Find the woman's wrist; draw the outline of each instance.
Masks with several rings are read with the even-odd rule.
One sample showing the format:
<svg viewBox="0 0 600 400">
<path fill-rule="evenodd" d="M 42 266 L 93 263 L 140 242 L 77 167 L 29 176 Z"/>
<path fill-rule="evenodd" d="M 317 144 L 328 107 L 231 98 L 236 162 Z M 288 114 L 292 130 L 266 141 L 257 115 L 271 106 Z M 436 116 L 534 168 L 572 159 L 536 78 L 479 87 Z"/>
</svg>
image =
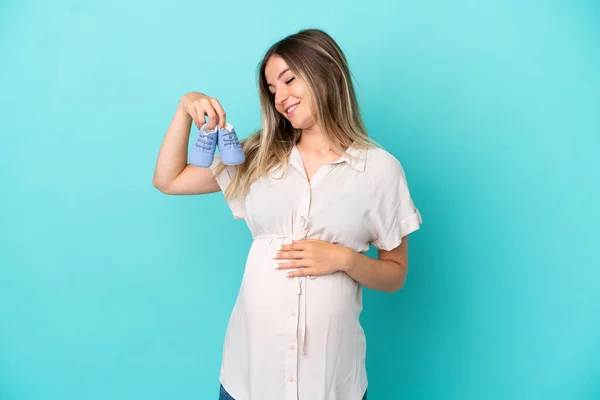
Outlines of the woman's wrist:
<svg viewBox="0 0 600 400">
<path fill-rule="evenodd" d="M 361 254 L 348 247 L 344 247 L 343 252 L 342 261 L 340 270 L 344 272 L 349 273 L 353 269 L 357 262 L 358 257 Z"/>
</svg>

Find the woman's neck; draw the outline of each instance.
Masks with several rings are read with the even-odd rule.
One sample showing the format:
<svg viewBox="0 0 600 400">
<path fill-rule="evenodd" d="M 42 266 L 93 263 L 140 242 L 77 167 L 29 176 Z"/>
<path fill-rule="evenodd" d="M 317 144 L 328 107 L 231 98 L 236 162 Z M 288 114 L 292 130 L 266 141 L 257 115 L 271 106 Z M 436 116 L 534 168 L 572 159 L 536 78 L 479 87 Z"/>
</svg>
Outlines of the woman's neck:
<svg viewBox="0 0 600 400">
<path fill-rule="evenodd" d="M 310 153 L 317 154 L 322 156 L 326 156 L 332 152 L 331 148 L 325 139 L 321 129 L 316 124 L 312 127 L 307 129 L 302 130 L 301 137 L 297 145 L 298 149 Z"/>
</svg>

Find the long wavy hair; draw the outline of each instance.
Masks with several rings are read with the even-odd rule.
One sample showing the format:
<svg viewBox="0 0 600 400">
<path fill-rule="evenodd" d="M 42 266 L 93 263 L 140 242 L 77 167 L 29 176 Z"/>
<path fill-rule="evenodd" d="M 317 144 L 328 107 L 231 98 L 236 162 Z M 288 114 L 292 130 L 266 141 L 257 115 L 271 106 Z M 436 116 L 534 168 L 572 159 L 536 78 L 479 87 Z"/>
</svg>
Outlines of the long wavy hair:
<svg viewBox="0 0 600 400">
<path fill-rule="evenodd" d="M 267 174 L 273 168 L 281 166 L 286 171 L 288 157 L 295 144 L 300 140 L 301 130 L 295 129 L 287 119 L 276 110 L 273 95 L 269 90 L 265 74 L 265 68 L 271 56 L 278 55 L 286 62 L 291 71 L 304 81 L 315 106 L 314 115 L 315 121 L 321 128 L 327 143 L 336 153 L 343 154 L 349 147 L 366 148 L 377 144 L 368 136 L 362 120 L 347 60 L 341 49 L 331 36 L 319 29 L 306 29 L 288 36 L 272 45 L 265 54 L 258 67 L 258 87 L 262 118 L 262 128 L 241 141 L 246 158 L 245 162 L 238 166 L 230 184 L 224 193 L 227 198 L 245 196 L 254 182 Z M 220 162 L 214 173 L 219 174 L 225 166 Z"/>
</svg>

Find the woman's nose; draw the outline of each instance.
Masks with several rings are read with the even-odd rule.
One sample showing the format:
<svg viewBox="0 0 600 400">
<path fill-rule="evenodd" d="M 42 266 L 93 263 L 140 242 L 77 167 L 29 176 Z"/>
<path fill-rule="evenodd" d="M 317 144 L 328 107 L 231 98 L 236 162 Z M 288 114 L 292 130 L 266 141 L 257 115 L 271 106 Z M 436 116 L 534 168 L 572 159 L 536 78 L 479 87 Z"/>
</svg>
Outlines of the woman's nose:
<svg viewBox="0 0 600 400">
<path fill-rule="evenodd" d="M 275 102 L 280 105 L 288 98 L 288 93 L 287 89 L 282 88 L 276 91 L 275 99 Z"/>
</svg>

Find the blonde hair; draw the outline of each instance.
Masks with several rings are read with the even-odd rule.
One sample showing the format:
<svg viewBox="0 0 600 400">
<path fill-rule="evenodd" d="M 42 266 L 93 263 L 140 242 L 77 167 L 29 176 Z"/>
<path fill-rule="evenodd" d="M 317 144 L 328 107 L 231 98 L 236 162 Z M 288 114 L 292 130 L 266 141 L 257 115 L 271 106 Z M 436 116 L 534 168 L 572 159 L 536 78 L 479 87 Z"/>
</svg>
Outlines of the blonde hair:
<svg viewBox="0 0 600 400">
<path fill-rule="evenodd" d="M 238 166 L 230 184 L 224 193 L 227 198 L 245 196 L 254 182 L 268 173 L 274 167 L 282 166 L 285 170 L 290 152 L 301 136 L 301 130 L 295 129 L 287 119 L 276 110 L 274 103 L 274 96 L 269 90 L 265 75 L 265 68 L 271 56 L 278 55 L 285 61 L 292 72 L 296 74 L 306 83 L 310 96 L 314 99 L 315 109 L 315 121 L 321 128 L 327 143 L 336 153 L 343 154 L 348 147 L 365 148 L 376 143 L 368 136 L 362 120 L 347 61 L 342 51 L 335 41 L 324 31 L 316 29 L 305 29 L 284 38 L 276 43 L 267 51 L 258 67 L 258 87 L 262 116 L 262 128 L 247 138 L 241 141 L 246 158 L 245 162 Z M 220 174 L 225 166 L 220 162 L 214 173 Z"/>
</svg>

